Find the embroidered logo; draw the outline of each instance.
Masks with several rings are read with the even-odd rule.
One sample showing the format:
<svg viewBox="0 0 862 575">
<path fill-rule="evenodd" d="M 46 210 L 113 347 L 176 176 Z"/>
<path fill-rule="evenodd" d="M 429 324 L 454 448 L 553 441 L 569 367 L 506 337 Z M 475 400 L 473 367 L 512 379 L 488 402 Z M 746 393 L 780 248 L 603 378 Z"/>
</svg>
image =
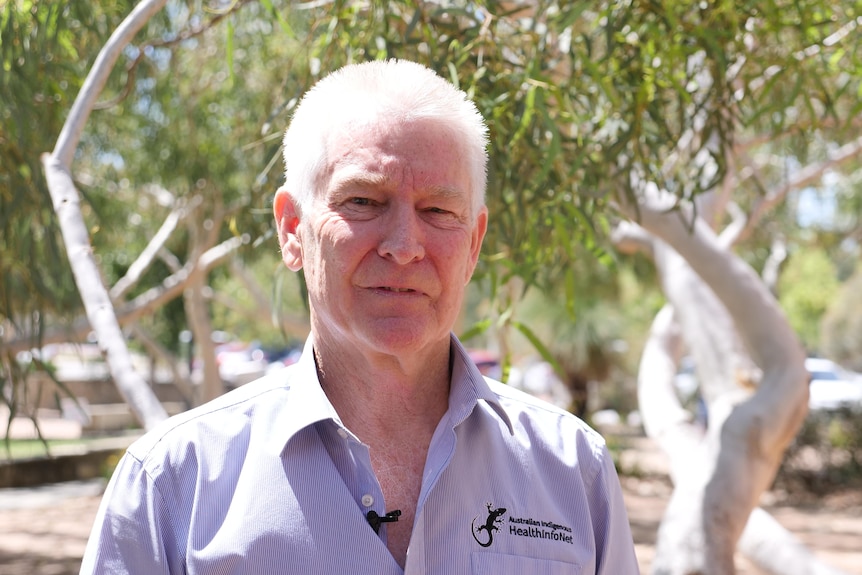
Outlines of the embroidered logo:
<svg viewBox="0 0 862 575">
<path fill-rule="evenodd" d="M 573 544 L 573 536 L 571 527 L 561 525 L 551 521 L 540 521 L 533 518 L 515 517 L 510 515 L 509 520 L 509 533 L 516 536 L 550 540 Z"/>
<path fill-rule="evenodd" d="M 503 515 L 507 512 L 506 508 L 498 508 L 494 509 L 492 503 L 486 503 L 487 511 L 487 517 L 484 522 L 477 525 L 477 521 L 482 514 L 475 516 L 472 522 L 472 534 L 476 542 L 483 547 L 489 547 L 493 542 L 494 532 L 499 530 L 498 524 L 503 521 Z"/>
</svg>

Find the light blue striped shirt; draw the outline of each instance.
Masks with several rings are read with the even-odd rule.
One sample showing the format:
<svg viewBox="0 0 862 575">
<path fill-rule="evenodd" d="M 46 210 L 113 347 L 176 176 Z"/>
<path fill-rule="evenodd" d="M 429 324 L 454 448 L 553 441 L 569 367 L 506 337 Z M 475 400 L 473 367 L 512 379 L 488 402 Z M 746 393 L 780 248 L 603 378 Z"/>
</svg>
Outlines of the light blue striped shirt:
<svg viewBox="0 0 862 575">
<path fill-rule="evenodd" d="M 286 574 L 309 575 L 360 574 L 520 574 L 637 574 L 638 568 L 618 478 L 603 439 L 574 416 L 502 384 L 483 378 L 453 335 L 453 366 L 449 406 L 430 443 L 405 569 L 401 569 L 386 548 L 386 523 L 377 535 L 365 519 L 371 509 L 383 516 L 387 509 L 366 448 L 342 423 L 319 385 L 309 339 L 299 363 L 240 388 L 198 408 L 173 417 L 129 447 L 105 491 L 80 573 L 140 574 Z"/>
</svg>

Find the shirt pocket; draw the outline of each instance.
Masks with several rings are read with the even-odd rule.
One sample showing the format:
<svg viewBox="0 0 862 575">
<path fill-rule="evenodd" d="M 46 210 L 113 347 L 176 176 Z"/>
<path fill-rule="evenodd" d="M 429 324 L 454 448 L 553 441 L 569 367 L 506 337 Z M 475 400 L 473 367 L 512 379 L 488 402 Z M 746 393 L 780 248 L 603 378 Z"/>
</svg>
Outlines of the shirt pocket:
<svg viewBox="0 0 862 575">
<path fill-rule="evenodd" d="M 582 571 L 579 565 L 560 561 L 504 554 L 480 552 L 472 552 L 472 575 L 579 575 Z"/>
</svg>

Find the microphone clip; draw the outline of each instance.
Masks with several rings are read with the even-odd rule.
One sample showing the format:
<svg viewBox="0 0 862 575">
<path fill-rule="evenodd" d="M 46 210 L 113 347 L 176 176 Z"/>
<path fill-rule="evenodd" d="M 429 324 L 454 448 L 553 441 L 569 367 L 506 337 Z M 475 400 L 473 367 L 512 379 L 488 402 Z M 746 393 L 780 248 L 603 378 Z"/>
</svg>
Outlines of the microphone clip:
<svg viewBox="0 0 862 575">
<path fill-rule="evenodd" d="M 389 512 L 382 516 L 380 516 L 375 510 L 369 510 L 366 516 L 368 522 L 374 530 L 376 534 L 379 534 L 380 525 L 383 523 L 393 522 L 397 522 L 401 514 L 401 510 L 396 510 Z"/>
</svg>

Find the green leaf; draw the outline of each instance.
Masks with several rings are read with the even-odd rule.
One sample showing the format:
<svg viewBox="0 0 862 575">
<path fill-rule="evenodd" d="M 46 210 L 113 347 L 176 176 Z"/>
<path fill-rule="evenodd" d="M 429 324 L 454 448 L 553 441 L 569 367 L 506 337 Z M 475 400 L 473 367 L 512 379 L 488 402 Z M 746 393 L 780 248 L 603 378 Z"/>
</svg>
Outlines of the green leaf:
<svg viewBox="0 0 862 575">
<path fill-rule="evenodd" d="M 226 55 L 229 74 L 229 80 L 230 86 L 234 86 L 236 82 L 235 81 L 234 55 L 234 36 L 235 32 L 233 23 L 229 18 L 226 27 Z"/>
<path fill-rule="evenodd" d="M 493 323 L 490 319 L 484 319 L 475 323 L 459 336 L 459 339 L 463 341 L 468 341 L 477 336 L 486 333 Z"/>
<path fill-rule="evenodd" d="M 513 146 L 521 140 L 531 123 L 533 115 L 535 111 L 536 99 L 536 95 L 538 88 L 536 85 L 530 85 L 524 99 L 524 108 L 521 115 L 518 127 L 511 140 Z"/>
<path fill-rule="evenodd" d="M 295 38 L 295 34 L 291 27 L 281 14 L 281 13 L 277 11 L 273 5 L 271 0 L 261 0 L 261 4 L 275 17 L 283 33 L 289 38 Z"/>
<path fill-rule="evenodd" d="M 511 325 L 521 333 L 530 343 L 534 347 L 541 357 L 551 365 L 558 374 L 563 374 L 563 370 L 549 349 L 533 331 L 525 324 L 519 321 L 512 321 Z"/>
</svg>

